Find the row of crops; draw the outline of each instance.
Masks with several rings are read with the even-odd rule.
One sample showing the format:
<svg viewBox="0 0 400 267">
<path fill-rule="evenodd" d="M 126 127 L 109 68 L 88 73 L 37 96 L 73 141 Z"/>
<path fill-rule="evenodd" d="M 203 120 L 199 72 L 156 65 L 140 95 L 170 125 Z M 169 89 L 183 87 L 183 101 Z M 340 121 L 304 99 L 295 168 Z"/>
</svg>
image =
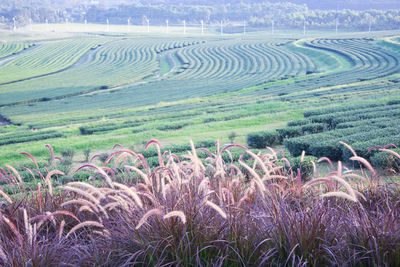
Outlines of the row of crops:
<svg viewBox="0 0 400 267">
<path fill-rule="evenodd" d="M 159 68 L 158 53 L 197 44 L 197 42 L 176 41 L 164 42 L 147 39 L 143 40 L 120 38 L 115 39 L 105 38 L 87 39 L 83 38 L 80 40 L 68 41 L 60 41 L 56 43 L 44 44 L 40 48 L 23 58 L 24 64 L 20 64 L 17 60 L 8 62 L 7 65 L 2 66 L 5 72 L 10 73 L 20 80 L 34 72 L 37 77 L 24 81 L 0 86 L 0 104 L 7 105 L 15 103 L 25 103 L 40 102 L 43 97 L 51 100 L 70 97 L 81 94 L 84 99 L 91 94 L 106 89 L 127 84 L 142 82 L 149 78 L 154 77 Z M 74 46 L 85 45 L 79 51 L 72 56 L 68 54 L 73 52 Z M 39 64 L 39 67 L 29 65 L 30 57 L 35 58 L 31 64 Z M 46 56 L 57 58 L 56 62 L 50 62 Z M 39 72 L 46 75 L 46 70 L 51 70 L 51 75 L 40 76 Z M 54 47 L 58 48 L 56 53 L 51 54 Z M 68 47 L 70 51 L 66 51 L 61 47 Z M 25 67 L 32 70 L 22 72 Z M 60 72 L 54 71 L 62 69 Z"/>
<path fill-rule="evenodd" d="M 360 39 L 353 38 L 355 39 L 316 39 L 308 42 L 307 45 L 314 48 L 334 51 L 345 56 L 348 61 L 353 65 L 352 70 L 357 72 L 363 76 L 358 75 L 354 78 L 363 79 L 365 76 L 367 79 L 380 78 L 398 72 L 399 68 L 399 59 L 389 51 L 387 51 L 380 49 L 376 49 L 373 39 L 366 38 Z"/>
<path fill-rule="evenodd" d="M 56 131 L 28 131 L 30 132 L 25 131 L 23 132 L 11 133 L 4 134 L 0 134 L 0 146 L 14 144 L 20 143 L 37 141 L 56 138 L 60 138 L 63 137 L 63 134 Z"/>
<path fill-rule="evenodd" d="M 284 96 L 285 100 L 303 99 L 311 97 L 319 97 L 331 94 L 348 93 L 360 91 L 365 91 L 377 89 L 391 89 L 399 87 L 395 78 L 389 82 L 383 81 L 387 77 L 400 73 L 400 46 L 392 46 L 388 48 L 385 42 L 378 42 L 368 38 L 328 39 L 323 39 L 314 39 L 303 42 L 304 46 L 310 48 L 313 52 L 318 51 L 328 53 L 325 57 L 335 56 L 341 59 L 341 67 L 334 71 L 331 70 L 324 73 L 291 83 L 275 85 L 260 90 L 249 92 L 248 95 L 255 95 L 266 94 L 280 96 Z"/>
<path fill-rule="evenodd" d="M 98 41 L 89 39 L 83 40 L 66 40 L 41 44 L 38 48 L 31 51 L 23 55 L 0 66 L 0 71 L 2 74 L 0 77 L 0 84 L 5 84 L 14 82 L 59 71 L 64 69 L 76 62 L 77 60 L 92 48 L 94 48 Z"/>
<path fill-rule="evenodd" d="M 35 44 L 34 43 L 24 42 L 9 42 L 7 43 L 0 43 L 0 59 L 16 54 L 31 47 L 35 46 Z"/>
<path fill-rule="evenodd" d="M 284 95 L 295 94 L 300 90 L 304 91 L 382 77 L 399 71 L 398 55 L 383 49 L 369 39 L 315 39 L 304 43 L 315 51 L 311 54 L 292 47 L 293 40 L 287 39 L 270 40 L 259 38 L 253 40 L 223 39 L 210 39 L 202 40 L 191 38 L 179 40 L 154 38 L 141 40 L 130 38 L 108 38 L 97 38 L 98 45 L 83 55 L 71 68 L 59 73 L 15 84 L 1 86 L 0 104 L 28 102 L 30 111 L 44 112 L 53 108 L 47 103 L 40 103 L 44 95 L 51 100 L 66 98 L 55 103 L 58 108 L 68 111 L 84 105 L 86 109 L 121 107 L 156 104 L 156 101 L 173 101 L 198 96 L 209 96 L 215 94 L 236 91 L 255 85 L 267 82 L 296 78 L 317 72 L 324 63 L 319 59 L 328 51 L 335 56 L 352 62 L 350 69 L 337 71 L 331 70 L 327 74 L 313 76 L 293 83 L 284 83 L 268 86 L 262 90 L 250 92 L 250 94 Z M 156 73 L 160 73 L 159 55 L 170 54 L 176 59 L 175 71 L 158 80 Z M 25 112 L 24 105 L 10 108 L 7 115 Z M 119 85 L 126 85 L 120 90 L 109 92 L 103 89 L 112 88 Z M 318 58 L 313 55 L 320 52 Z M 150 96 L 157 95 L 157 100 Z"/>
<path fill-rule="evenodd" d="M 284 141 L 285 146 L 293 156 L 297 156 L 301 154 L 303 150 L 308 154 L 318 157 L 326 156 L 333 160 L 341 160 L 346 161 L 352 156 L 352 152 L 338 142 L 341 141 L 349 144 L 359 156 L 370 159 L 375 155 L 378 150 L 373 147 L 384 147 L 388 145 L 400 146 L 400 101 L 390 101 L 383 104 L 364 104 L 322 109 L 305 112 L 303 120 L 290 122 L 287 127 L 277 131 Z"/>
<path fill-rule="evenodd" d="M 178 50 L 176 54 L 182 64 L 182 66 L 177 76 L 170 77 L 173 79 L 196 79 L 200 78 L 209 79 L 227 79 L 232 78 L 236 81 L 251 77 L 257 81 L 266 80 L 271 78 L 282 77 L 286 75 L 304 75 L 307 70 L 311 70 L 315 68 L 314 64 L 309 58 L 303 57 L 286 49 L 279 43 L 268 43 L 257 41 L 252 42 L 235 40 L 235 42 L 228 41 L 215 43 Z"/>
</svg>

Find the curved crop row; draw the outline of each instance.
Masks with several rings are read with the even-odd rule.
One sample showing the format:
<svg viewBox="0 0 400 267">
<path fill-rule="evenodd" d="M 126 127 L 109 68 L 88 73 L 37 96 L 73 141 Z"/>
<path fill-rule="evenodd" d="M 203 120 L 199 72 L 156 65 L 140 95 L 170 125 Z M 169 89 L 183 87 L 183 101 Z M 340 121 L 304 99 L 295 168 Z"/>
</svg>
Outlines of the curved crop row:
<svg viewBox="0 0 400 267">
<path fill-rule="evenodd" d="M 7 43 L 0 43 L 0 59 L 16 54 L 24 50 L 33 46 L 34 46 L 34 44 L 25 42 L 9 42 Z"/>
</svg>

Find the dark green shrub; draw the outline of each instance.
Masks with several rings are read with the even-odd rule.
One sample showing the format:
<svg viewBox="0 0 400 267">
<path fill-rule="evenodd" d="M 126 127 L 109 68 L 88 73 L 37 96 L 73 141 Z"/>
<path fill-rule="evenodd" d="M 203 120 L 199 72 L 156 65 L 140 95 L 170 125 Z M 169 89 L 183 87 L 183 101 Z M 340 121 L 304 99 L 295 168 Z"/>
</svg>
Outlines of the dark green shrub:
<svg viewBox="0 0 400 267">
<path fill-rule="evenodd" d="M 107 153 L 102 153 L 99 158 L 102 163 L 104 163 L 107 159 L 109 156 L 109 154 Z"/>
<path fill-rule="evenodd" d="M 309 124 L 308 124 L 301 126 L 302 133 L 303 135 L 306 134 L 319 133 L 324 131 L 327 127 L 327 125 L 323 123 L 311 123 Z"/>
<path fill-rule="evenodd" d="M 289 151 L 291 155 L 291 156 L 296 157 L 301 155 L 302 153 L 302 151 L 304 151 L 308 152 L 309 150 L 309 145 L 304 138 L 292 138 L 284 140 L 284 144 L 285 146 Z"/>
<path fill-rule="evenodd" d="M 308 178 L 312 176 L 314 171 L 312 162 L 316 163 L 317 159 L 316 157 L 312 156 L 305 156 L 302 162 L 301 160 L 301 156 L 295 157 L 294 157 L 287 155 L 284 157 L 289 161 L 290 165 L 290 166 L 285 162 L 287 161 L 282 161 L 280 160 L 283 156 L 280 154 L 278 154 L 278 157 L 279 161 L 275 163 L 279 166 L 283 166 L 286 172 L 293 171 L 291 172 L 297 175 L 298 168 L 299 170 L 300 168 L 300 172 L 302 179 L 306 179 L 308 176 Z"/>
<path fill-rule="evenodd" d="M 163 125 L 157 127 L 157 129 L 162 131 L 177 130 L 181 129 L 186 126 L 190 124 L 188 123 L 173 123 L 169 124 Z"/>
<path fill-rule="evenodd" d="M 289 157 L 288 159 L 291 165 L 292 170 L 293 170 L 296 174 L 298 169 L 300 169 L 301 176 L 302 180 L 303 180 L 308 177 L 308 178 L 312 177 L 314 171 L 312 162 L 316 162 L 317 158 L 313 156 L 305 156 L 303 160 L 304 161 L 301 161 L 301 157 L 293 157 L 295 158 Z"/>
<path fill-rule="evenodd" d="M 75 153 L 75 151 L 71 149 L 67 149 L 62 151 L 61 150 L 61 154 L 63 158 L 65 158 L 72 159 Z"/>
<path fill-rule="evenodd" d="M 203 119 L 204 124 L 205 123 L 217 121 L 217 119 L 212 117 L 207 118 Z"/>
<path fill-rule="evenodd" d="M 306 154 L 310 154 L 316 157 L 327 157 L 332 160 L 341 160 L 342 156 L 342 146 L 338 141 L 334 140 L 330 141 L 326 141 L 318 142 L 310 144 L 308 153 Z"/>
<path fill-rule="evenodd" d="M 261 148 L 259 149 L 266 148 L 267 146 L 271 146 L 277 143 L 279 140 L 278 136 L 276 132 L 257 132 L 255 133 L 251 133 L 247 135 L 247 144 L 249 147 L 256 148 Z"/>
<path fill-rule="evenodd" d="M 384 170 L 388 170 L 390 169 L 398 173 L 400 172 L 400 158 L 399 158 L 394 155 L 390 154 L 386 152 L 379 152 L 370 157 L 370 162 L 375 168 L 379 168 Z M 400 149 L 390 149 L 392 150 L 399 154 L 400 154 Z"/>
<path fill-rule="evenodd" d="M 299 120 L 288 122 L 287 125 L 289 127 L 296 126 L 300 126 L 305 125 L 310 123 L 311 122 L 307 119 L 301 119 L 303 120 Z"/>
<path fill-rule="evenodd" d="M 63 136 L 63 134 L 55 131 L 45 131 L 41 132 L 25 132 L 17 133 L 10 135 L 8 134 L 0 137 L 0 146 L 3 145 L 13 144 L 27 142 L 37 141 L 54 138 L 58 138 Z"/>
<path fill-rule="evenodd" d="M 397 146 L 398 147 L 400 147 L 400 135 L 391 135 L 384 137 L 370 138 L 369 140 L 365 141 L 350 143 L 349 143 L 353 149 L 357 154 L 359 156 L 363 157 L 368 160 L 372 160 L 375 154 L 379 153 L 378 147 L 376 146 L 381 146 L 381 147 L 385 146 L 389 144 L 393 144 Z M 342 149 L 342 158 L 345 162 L 350 160 L 348 159 L 354 155 L 348 149 L 343 146 Z"/>
<path fill-rule="evenodd" d="M 400 99 L 395 99 L 397 100 L 392 100 L 387 102 L 386 104 L 389 105 L 393 105 L 400 104 Z"/>
<path fill-rule="evenodd" d="M 284 140 L 288 138 L 291 138 L 300 136 L 303 134 L 302 127 L 303 126 L 291 126 L 293 127 L 288 127 L 280 129 L 277 129 L 279 140 Z"/>
<path fill-rule="evenodd" d="M 158 166 L 159 164 L 159 160 L 158 156 L 154 157 L 148 158 L 146 160 L 148 165 L 152 168 Z"/>
<path fill-rule="evenodd" d="M 81 136 L 82 135 L 88 135 L 110 131 L 127 128 L 132 127 L 136 127 L 141 125 L 142 124 L 137 121 L 126 121 L 124 122 L 119 124 L 113 123 L 108 123 L 96 125 L 93 125 L 83 126 L 79 128 Z"/>
<path fill-rule="evenodd" d="M 86 127 L 79 127 L 80 134 L 83 135 L 89 135 L 93 134 L 93 130 L 89 129 Z"/>
</svg>

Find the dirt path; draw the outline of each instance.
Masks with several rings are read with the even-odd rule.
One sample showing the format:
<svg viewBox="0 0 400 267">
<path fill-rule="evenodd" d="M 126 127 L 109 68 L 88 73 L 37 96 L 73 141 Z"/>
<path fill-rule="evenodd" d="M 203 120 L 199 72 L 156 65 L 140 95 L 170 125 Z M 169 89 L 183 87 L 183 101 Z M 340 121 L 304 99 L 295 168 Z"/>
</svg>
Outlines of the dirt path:
<svg viewBox="0 0 400 267">
<path fill-rule="evenodd" d="M 166 54 L 166 59 L 169 64 L 170 62 L 171 67 L 168 72 L 161 76 L 161 78 L 163 78 L 167 76 L 172 73 L 176 69 L 177 65 L 176 61 L 175 61 L 173 56 L 172 55 L 173 52 Z"/>
</svg>

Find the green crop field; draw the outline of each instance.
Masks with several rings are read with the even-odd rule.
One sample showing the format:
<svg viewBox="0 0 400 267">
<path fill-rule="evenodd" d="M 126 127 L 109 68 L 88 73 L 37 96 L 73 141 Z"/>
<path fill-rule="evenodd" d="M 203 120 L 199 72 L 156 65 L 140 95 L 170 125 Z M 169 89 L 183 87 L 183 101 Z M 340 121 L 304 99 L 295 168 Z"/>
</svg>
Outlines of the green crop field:
<svg viewBox="0 0 400 267">
<path fill-rule="evenodd" d="M 235 141 L 244 142 L 247 134 L 256 131 L 270 131 L 283 128 L 287 122 L 303 119 L 303 113 L 320 112 L 320 107 L 330 107 L 337 112 L 337 125 L 327 132 L 315 133 L 315 138 L 325 138 L 335 142 L 345 136 L 349 143 L 360 143 L 362 139 L 348 137 L 349 131 L 356 135 L 359 128 L 353 130 L 344 125 L 357 121 L 357 125 L 364 125 L 356 114 L 362 113 L 366 124 L 375 123 L 378 132 L 388 128 L 399 133 L 397 106 L 386 107 L 385 102 L 400 98 L 400 32 L 346 33 L 340 35 L 317 33 L 305 36 L 288 32 L 273 35 L 265 32 L 253 32 L 249 34 L 225 34 L 221 36 L 210 31 L 203 35 L 193 30 L 185 35 L 172 28 L 170 33 L 146 33 L 144 29 L 128 32 L 122 27 L 114 32 L 83 32 L 7 34 L 0 46 L 0 126 L 0 164 L 24 161 L 25 157 L 16 152 L 27 151 L 44 160 L 48 150 L 43 146 L 50 142 L 57 153 L 71 148 L 80 156 L 86 148 L 92 151 L 106 151 L 117 143 L 127 146 L 138 147 L 151 138 L 157 138 L 168 144 L 185 143 L 190 137 L 197 141 L 217 139 L 228 142 L 230 132 L 236 132 Z M 306 116 L 308 123 L 325 125 L 324 116 L 334 116 L 328 108 L 328 114 Z M 312 142 L 313 135 L 303 137 L 293 136 L 286 143 L 303 141 Z M 365 102 L 365 109 L 341 111 L 345 107 L 358 106 Z M 399 140 L 389 138 L 387 142 L 400 145 Z M 43 29 L 44 25 L 34 25 L 35 30 Z M 70 25 L 78 29 L 83 25 Z M 316 154 L 306 149 L 307 153 Z"/>
<path fill-rule="evenodd" d="M 344 6 L 360 3 L 360 10 L 344 9 L 335 3 L 321 3 L 323 10 L 309 8 L 306 4 L 324 2 L 307 0 L 302 6 L 289 2 L 265 1 L 116 1 L 10 0 L 0 4 L 0 266 L 348 266 L 400 266 L 400 10 L 363 10 L 362 1 L 339 1 Z M 365 8 L 396 5 L 395 0 L 364 3 Z"/>
</svg>

